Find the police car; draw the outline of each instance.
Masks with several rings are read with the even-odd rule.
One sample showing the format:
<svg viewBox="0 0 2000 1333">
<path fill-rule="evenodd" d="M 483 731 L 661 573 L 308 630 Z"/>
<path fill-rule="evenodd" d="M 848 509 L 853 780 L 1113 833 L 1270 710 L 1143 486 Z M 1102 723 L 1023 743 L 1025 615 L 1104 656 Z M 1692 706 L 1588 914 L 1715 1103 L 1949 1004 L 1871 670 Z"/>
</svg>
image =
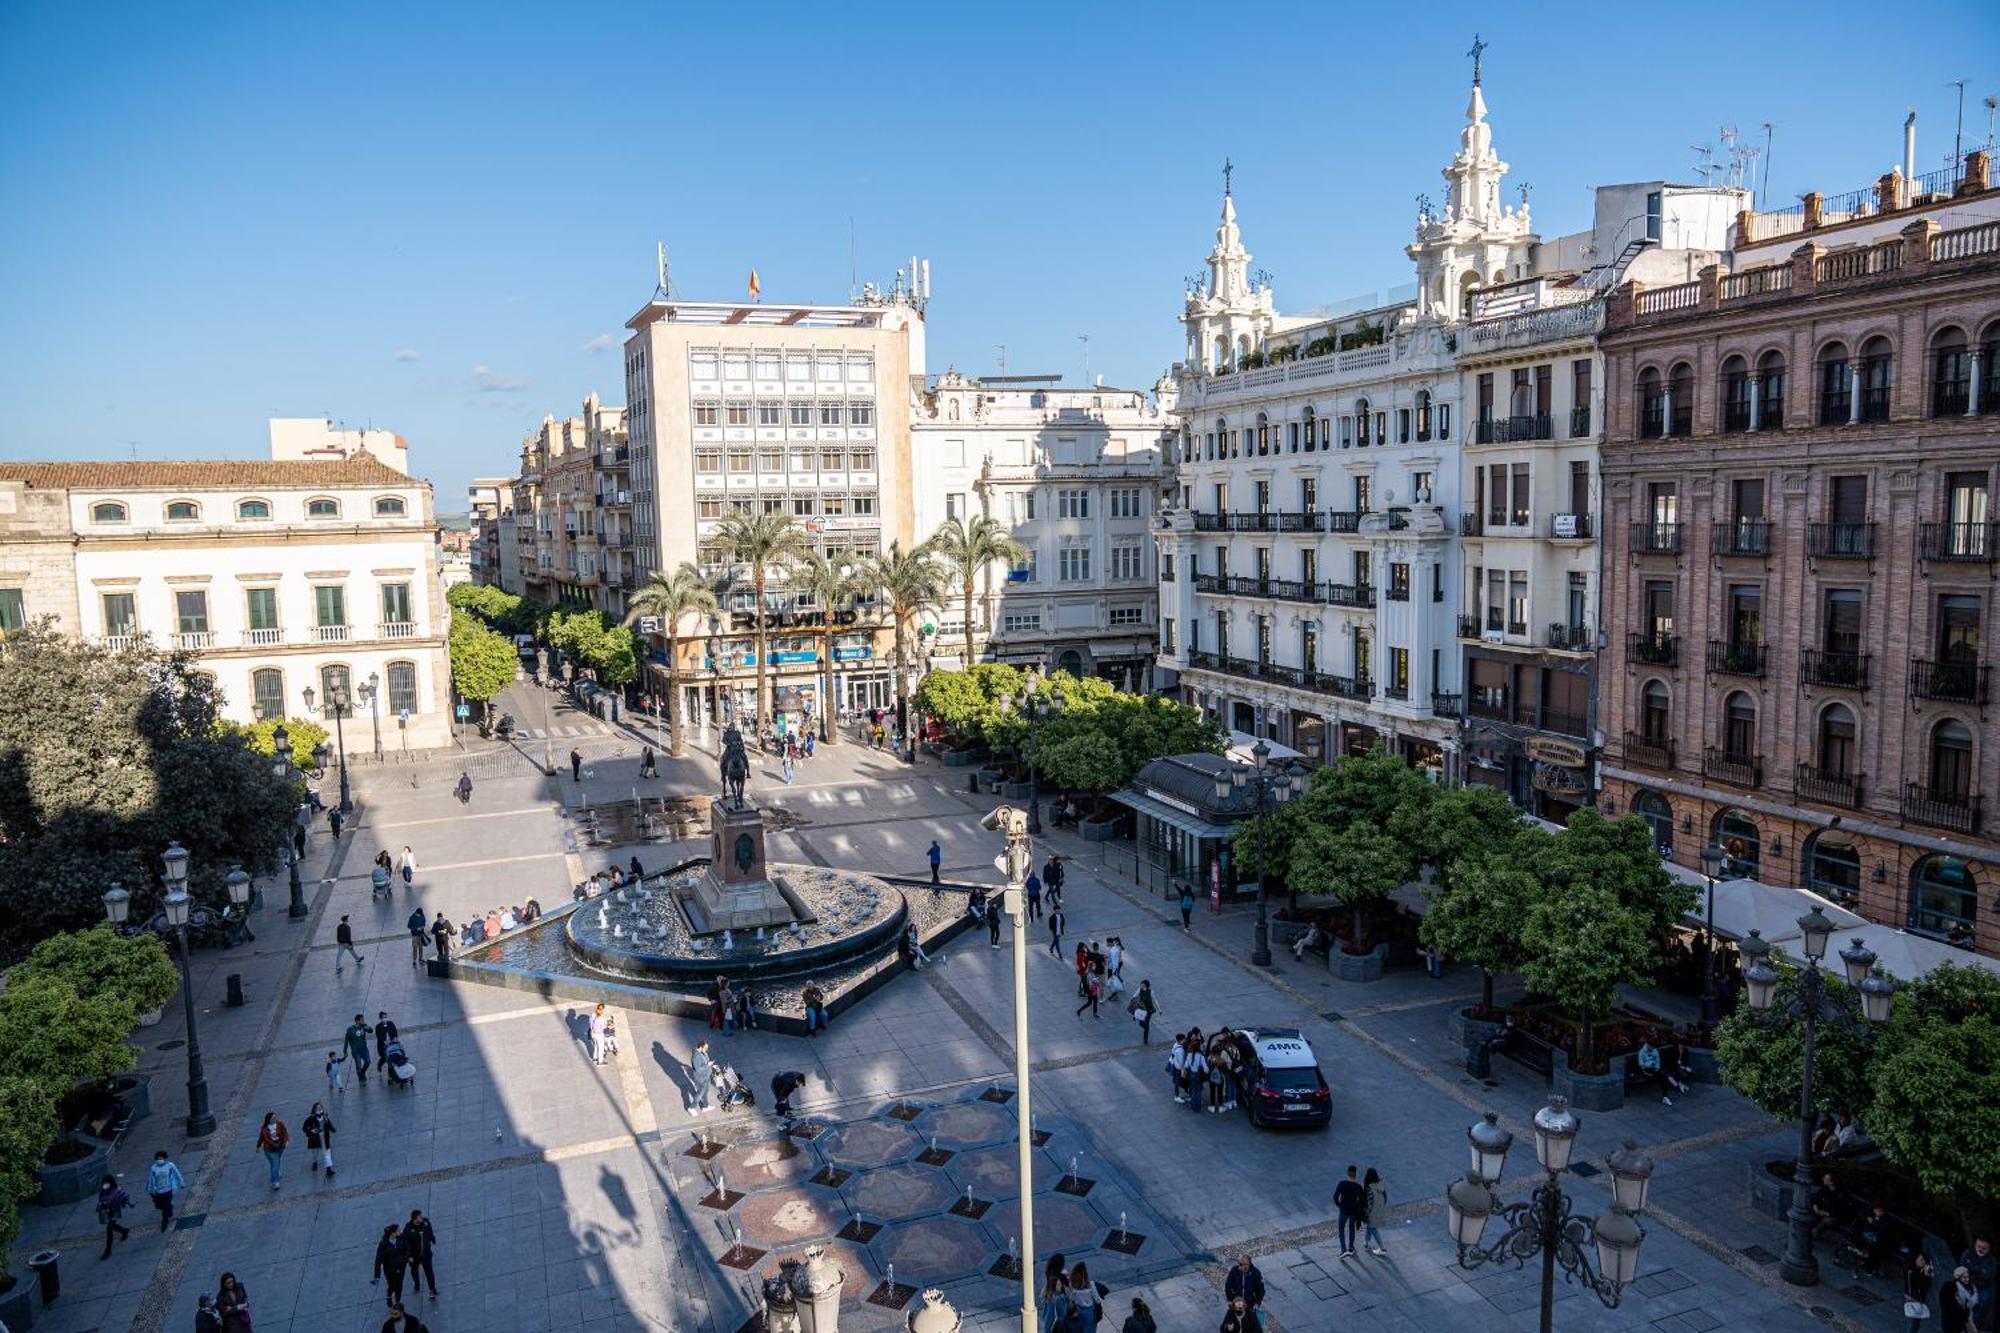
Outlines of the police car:
<svg viewBox="0 0 2000 1333">
<path fill-rule="evenodd" d="M 1242 1103 L 1253 1126 L 1304 1124 L 1323 1128 L 1331 1123 L 1331 1091 L 1310 1045 L 1297 1028 L 1250 1028 L 1234 1030 L 1244 1073 Z"/>
</svg>

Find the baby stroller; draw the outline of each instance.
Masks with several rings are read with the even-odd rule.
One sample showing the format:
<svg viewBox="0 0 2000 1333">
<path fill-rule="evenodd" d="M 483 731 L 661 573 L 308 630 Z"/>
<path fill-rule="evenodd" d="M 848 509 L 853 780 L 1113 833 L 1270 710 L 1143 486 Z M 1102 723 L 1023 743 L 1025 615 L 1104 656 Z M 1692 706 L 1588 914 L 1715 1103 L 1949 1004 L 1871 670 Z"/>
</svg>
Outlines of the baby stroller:
<svg viewBox="0 0 2000 1333">
<path fill-rule="evenodd" d="M 719 1064 L 714 1067 L 713 1079 L 717 1100 L 722 1110 L 727 1111 L 742 1107 L 752 1107 L 755 1103 L 754 1094 L 743 1082 L 739 1074 L 732 1068 Z"/>
<path fill-rule="evenodd" d="M 417 1068 L 409 1061 L 401 1042 L 392 1040 L 385 1047 L 382 1054 L 381 1067 L 386 1073 L 390 1087 L 408 1088 L 413 1086 Z"/>
</svg>

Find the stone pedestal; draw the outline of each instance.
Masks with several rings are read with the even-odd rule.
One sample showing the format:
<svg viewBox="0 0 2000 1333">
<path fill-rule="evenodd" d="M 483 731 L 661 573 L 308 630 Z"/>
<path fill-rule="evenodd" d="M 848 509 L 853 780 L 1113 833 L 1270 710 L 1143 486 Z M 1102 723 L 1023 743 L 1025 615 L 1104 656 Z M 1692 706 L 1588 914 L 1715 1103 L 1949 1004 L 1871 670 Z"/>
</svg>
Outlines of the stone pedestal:
<svg viewBox="0 0 2000 1333">
<path fill-rule="evenodd" d="M 798 917 L 791 904 L 767 875 L 764 826 L 760 811 L 719 801 L 711 808 L 711 864 L 693 893 L 691 907 L 697 931 L 703 933 L 788 925 Z"/>
</svg>

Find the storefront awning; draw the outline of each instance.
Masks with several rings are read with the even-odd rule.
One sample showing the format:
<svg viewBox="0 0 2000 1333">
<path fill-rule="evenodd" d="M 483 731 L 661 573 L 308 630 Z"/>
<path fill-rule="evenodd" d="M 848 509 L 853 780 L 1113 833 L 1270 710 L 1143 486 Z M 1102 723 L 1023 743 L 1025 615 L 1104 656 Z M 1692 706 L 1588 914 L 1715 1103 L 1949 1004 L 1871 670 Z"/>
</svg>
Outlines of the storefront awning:
<svg viewBox="0 0 2000 1333">
<path fill-rule="evenodd" d="M 1129 789 L 1124 789 L 1110 795 L 1110 799 L 1199 838 L 1222 839 L 1232 836 L 1234 829 L 1231 825 L 1211 823 L 1194 814 L 1176 808 L 1164 802 Z"/>
</svg>

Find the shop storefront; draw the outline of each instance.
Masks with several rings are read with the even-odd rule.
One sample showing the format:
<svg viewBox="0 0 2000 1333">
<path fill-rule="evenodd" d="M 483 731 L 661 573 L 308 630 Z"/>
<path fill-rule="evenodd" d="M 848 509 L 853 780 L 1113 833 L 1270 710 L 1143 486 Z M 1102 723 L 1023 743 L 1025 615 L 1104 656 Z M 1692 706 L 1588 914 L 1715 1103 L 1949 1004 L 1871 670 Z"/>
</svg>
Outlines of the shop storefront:
<svg viewBox="0 0 2000 1333">
<path fill-rule="evenodd" d="M 1229 782 L 1230 762 L 1218 755 L 1198 754 L 1157 759 L 1147 764 L 1129 787 L 1114 794 L 1109 799 L 1135 812 L 1134 840 L 1127 849 L 1133 864 L 1132 877 L 1152 892 L 1169 899 L 1177 898 L 1183 886 L 1191 886 L 1205 902 L 1213 889 L 1231 898 L 1240 891 L 1229 845 L 1236 824 L 1254 813 L 1254 798 Z M 1218 798 L 1218 780 L 1228 791 Z"/>
</svg>

